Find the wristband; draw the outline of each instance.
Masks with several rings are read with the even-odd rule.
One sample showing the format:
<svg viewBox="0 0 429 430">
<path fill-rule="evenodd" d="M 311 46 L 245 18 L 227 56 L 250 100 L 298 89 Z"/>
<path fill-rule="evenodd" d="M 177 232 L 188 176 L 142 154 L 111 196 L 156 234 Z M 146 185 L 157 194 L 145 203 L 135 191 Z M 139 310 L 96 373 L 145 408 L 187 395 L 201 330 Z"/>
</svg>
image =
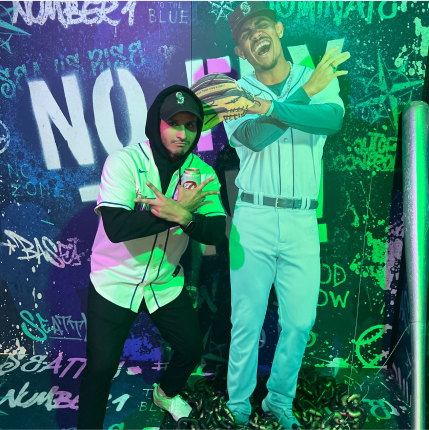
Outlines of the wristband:
<svg viewBox="0 0 429 430">
<path fill-rule="evenodd" d="M 271 103 L 271 107 L 270 108 L 266 114 L 267 116 L 271 117 L 272 115 L 272 114 L 274 107 L 274 103 L 273 100 Z"/>
<path fill-rule="evenodd" d="M 190 222 L 184 227 L 182 227 L 182 231 L 188 234 L 193 231 L 196 225 L 195 218 L 194 214 L 192 212 L 192 218 Z"/>
</svg>

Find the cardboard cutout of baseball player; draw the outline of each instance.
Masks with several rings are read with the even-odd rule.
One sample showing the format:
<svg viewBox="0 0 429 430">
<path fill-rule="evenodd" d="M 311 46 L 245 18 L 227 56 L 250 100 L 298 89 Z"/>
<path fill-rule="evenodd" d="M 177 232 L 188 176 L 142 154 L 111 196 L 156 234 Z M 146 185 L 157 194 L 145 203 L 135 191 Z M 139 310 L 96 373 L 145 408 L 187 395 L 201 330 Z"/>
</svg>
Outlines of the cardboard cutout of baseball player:
<svg viewBox="0 0 429 430">
<path fill-rule="evenodd" d="M 229 17 L 236 54 L 254 67 L 255 72 L 240 79 L 237 84 L 255 96 L 256 103 L 249 108 L 245 116 L 225 123 L 225 130 L 240 159 L 240 169 L 236 182 L 239 192 L 230 239 L 232 306 L 232 336 L 228 372 L 229 407 L 238 423 L 247 424 L 251 410 L 249 399 L 256 385 L 259 339 L 265 316 L 271 287 L 274 282 L 279 306 L 279 323 L 281 330 L 267 386 L 269 393 L 262 403 L 264 411 L 275 416 L 284 428 L 289 429 L 299 425 L 292 412 L 292 402 L 295 396 L 297 379 L 308 337 L 315 320 L 320 283 L 320 247 L 316 212 L 321 173 L 321 160 L 326 136 L 340 131 L 345 108 L 339 94 L 338 77 L 348 72 L 335 69 L 350 57 L 349 52 L 335 55 L 336 47 L 324 55 L 315 70 L 286 61 L 281 45 L 284 29 L 281 22 L 276 22 L 275 12 L 263 2 L 242 2 Z"/>
</svg>

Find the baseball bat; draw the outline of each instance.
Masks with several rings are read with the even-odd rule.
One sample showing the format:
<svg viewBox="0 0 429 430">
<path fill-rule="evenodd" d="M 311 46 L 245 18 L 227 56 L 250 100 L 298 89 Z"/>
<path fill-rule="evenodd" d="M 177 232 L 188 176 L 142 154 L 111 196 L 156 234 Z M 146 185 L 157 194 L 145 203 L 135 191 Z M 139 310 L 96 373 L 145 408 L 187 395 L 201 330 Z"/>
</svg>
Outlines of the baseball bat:
<svg viewBox="0 0 429 430">
<path fill-rule="evenodd" d="M 403 152 L 403 182 L 405 241 L 406 272 L 408 287 L 409 301 L 412 366 L 411 428 L 418 430 L 426 429 L 425 422 L 425 373 L 427 302 L 427 298 L 429 275 L 429 106 L 425 102 L 417 101 L 409 103 L 404 109 L 403 114 L 402 148 Z"/>
</svg>

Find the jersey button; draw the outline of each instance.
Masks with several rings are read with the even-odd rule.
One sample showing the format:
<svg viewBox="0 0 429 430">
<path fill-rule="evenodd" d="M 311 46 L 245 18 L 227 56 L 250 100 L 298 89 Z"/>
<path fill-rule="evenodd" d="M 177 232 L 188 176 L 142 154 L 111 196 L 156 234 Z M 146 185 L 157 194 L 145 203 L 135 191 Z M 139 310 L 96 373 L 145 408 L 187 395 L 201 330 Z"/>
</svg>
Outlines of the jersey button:
<svg viewBox="0 0 429 430">
<path fill-rule="evenodd" d="M 289 140 L 286 138 L 284 138 L 284 142 L 287 142 Z"/>
<path fill-rule="evenodd" d="M 153 269 L 156 269 L 158 267 L 156 266 L 152 266 Z"/>
<path fill-rule="evenodd" d="M 164 245 L 160 244 L 158 246 L 161 250 L 163 246 Z"/>
</svg>

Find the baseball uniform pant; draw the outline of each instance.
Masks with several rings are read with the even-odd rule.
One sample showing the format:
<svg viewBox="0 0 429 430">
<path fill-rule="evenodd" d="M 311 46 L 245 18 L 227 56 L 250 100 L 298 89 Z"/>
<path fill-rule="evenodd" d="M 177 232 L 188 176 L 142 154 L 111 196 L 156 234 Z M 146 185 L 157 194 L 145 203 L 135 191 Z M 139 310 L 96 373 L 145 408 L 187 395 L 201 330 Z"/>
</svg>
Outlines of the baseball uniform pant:
<svg viewBox="0 0 429 430">
<path fill-rule="evenodd" d="M 103 425 L 111 382 L 118 368 L 124 345 L 137 314 L 128 309 L 116 305 L 101 296 L 90 282 L 88 297 L 87 328 L 87 364 L 83 372 L 79 396 L 78 429 L 102 429 Z M 197 315 L 193 307 L 187 291 L 184 287 L 179 296 L 168 304 L 149 314 L 145 302 L 141 304 L 139 312 L 147 312 L 164 339 L 169 342 L 174 352 L 169 364 L 165 371 L 160 384 L 167 396 L 174 397 L 182 390 L 194 368 L 200 361 L 203 352 L 202 339 Z"/>
<path fill-rule="evenodd" d="M 315 320 L 320 283 L 320 248 L 316 210 L 277 209 L 273 207 L 254 205 L 248 203 L 238 202 L 234 214 L 230 240 L 231 288 L 232 310 L 232 327 L 228 371 L 229 408 L 242 417 L 251 413 L 249 398 L 256 387 L 259 343 L 260 335 L 266 313 L 271 286 L 275 286 L 278 302 L 279 323 L 281 330 L 267 386 L 269 393 L 267 398 L 270 403 L 281 408 L 290 408 L 295 395 L 298 375 L 311 328 Z"/>
</svg>

